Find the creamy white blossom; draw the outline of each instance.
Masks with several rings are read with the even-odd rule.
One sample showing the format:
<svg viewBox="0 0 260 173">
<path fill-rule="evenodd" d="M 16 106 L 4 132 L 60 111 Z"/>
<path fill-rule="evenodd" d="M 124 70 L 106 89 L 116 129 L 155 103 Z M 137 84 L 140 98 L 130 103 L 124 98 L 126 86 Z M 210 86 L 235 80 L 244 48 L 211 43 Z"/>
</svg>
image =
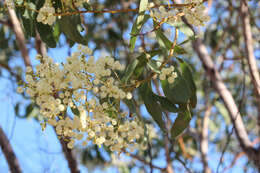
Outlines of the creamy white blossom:
<svg viewBox="0 0 260 173">
<path fill-rule="evenodd" d="M 26 82 L 26 93 L 30 95 L 40 107 L 40 113 L 46 118 L 48 123 L 55 127 L 57 134 L 70 140 L 67 147 L 73 148 L 76 140 L 82 141 L 82 145 L 86 145 L 89 140 L 99 146 L 104 145 L 108 146 L 113 151 L 119 152 L 124 149 L 136 143 L 144 134 L 143 124 L 137 119 L 128 117 L 126 112 L 122 112 L 113 105 L 115 104 L 112 100 L 116 100 L 120 102 L 121 99 L 132 99 L 132 94 L 121 88 L 119 79 L 113 76 L 112 71 L 122 70 L 124 66 L 119 62 L 110 57 L 100 57 L 95 61 L 93 56 L 91 55 L 92 51 L 87 47 L 79 46 L 78 51 L 73 53 L 64 63 L 60 64 L 55 63 L 50 57 L 38 57 L 42 62 L 37 66 L 35 71 L 27 67 Z M 75 115 L 71 118 L 65 115 L 66 109 L 71 109 Z M 100 101 L 104 99 L 108 101 Z M 89 93 L 92 93 L 90 97 Z M 20 93 L 21 88 L 19 88 Z"/>
<path fill-rule="evenodd" d="M 56 16 L 53 14 L 55 14 L 55 10 L 50 3 L 45 3 L 43 7 L 41 7 L 37 16 L 37 21 L 42 23 L 45 24 L 52 25 L 56 20 Z"/>
</svg>

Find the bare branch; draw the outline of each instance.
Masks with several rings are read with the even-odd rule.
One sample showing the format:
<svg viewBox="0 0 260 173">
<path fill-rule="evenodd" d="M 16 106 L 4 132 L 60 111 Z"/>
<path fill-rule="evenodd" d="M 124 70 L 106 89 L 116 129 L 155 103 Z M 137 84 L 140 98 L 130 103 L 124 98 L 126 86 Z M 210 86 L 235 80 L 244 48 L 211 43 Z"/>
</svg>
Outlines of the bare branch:
<svg viewBox="0 0 260 173">
<path fill-rule="evenodd" d="M 257 155 L 257 151 L 253 148 L 253 145 L 251 141 L 250 141 L 239 111 L 234 99 L 229 90 L 228 90 L 214 64 L 211 57 L 209 55 L 205 45 L 203 44 L 201 39 L 199 38 L 193 42 L 194 51 L 195 50 L 199 57 L 208 76 L 213 84 L 214 87 L 224 102 L 225 106 L 229 113 L 230 118 L 234 126 L 235 131 L 240 145 L 249 158 L 253 160 L 256 164 L 256 166 L 259 159 Z"/>
<path fill-rule="evenodd" d="M 14 72 L 12 70 L 7 64 L 0 62 L 0 67 L 1 67 L 7 70 L 11 75 L 15 77 L 17 81 L 22 81 L 22 80 L 21 76 Z"/>
<path fill-rule="evenodd" d="M 13 173 L 20 173 L 22 172 L 20 167 L 19 164 L 19 163 L 15 154 L 10 144 L 10 143 L 3 130 L 0 125 L 0 146 L 4 154 L 6 159 L 9 166 L 10 171 Z"/>
<path fill-rule="evenodd" d="M 241 3 L 240 11 L 242 19 L 243 36 L 244 36 L 245 43 L 245 47 L 246 57 L 249 67 L 251 79 L 253 83 L 254 89 L 255 91 L 258 104 L 257 106 L 258 114 L 258 121 L 259 135 L 260 133 L 260 80 L 259 73 L 256 61 L 254 54 L 253 41 L 250 23 L 250 18 L 248 5 L 246 0 L 242 0 Z"/>
<path fill-rule="evenodd" d="M 208 151 L 208 129 L 211 111 L 212 106 L 208 104 L 206 104 L 206 110 L 203 119 L 202 125 L 201 136 L 200 149 L 201 155 L 203 166 L 203 173 L 211 173 L 211 171 L 208 165 L 208 159 L 207 155 Z"/>
<path fill-rule="evenodd" d="M 22 30 L 21 24 L 20 23 L 15 12 L 15 10 L 9 7 L 7 7 L 8 9 L 9 16 L 12 24 L 12 28 L 16 37 L 17 43 L 22 55 L 24 62 L 26 66 L 31 66 L 30 60 L 29 58 L 29 54 L 26 46 L 26 42 L 24 34 Z"/>
</svg>

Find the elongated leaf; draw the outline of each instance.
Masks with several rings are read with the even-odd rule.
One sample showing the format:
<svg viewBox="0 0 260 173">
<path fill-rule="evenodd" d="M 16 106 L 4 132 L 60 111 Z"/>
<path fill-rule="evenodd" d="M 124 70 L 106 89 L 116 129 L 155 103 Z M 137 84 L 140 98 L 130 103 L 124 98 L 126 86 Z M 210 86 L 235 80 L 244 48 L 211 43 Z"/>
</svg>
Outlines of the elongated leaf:
<svg viewBox="0 0 260 173">
<path fill-rule="evenodd" d="M 56 41 L 53 35 L 53 30 L 51 26 L 36 22 L 36 27 L 38 31 L 42 41 L 46 43 L 48 47 L 55 48 L 56 46 Z"/>
<path fill-rule="evenodd" d="M 131 31 L 130 46 L 130 51 L 133 51 L 135 47 L 135 43 L 137 39 L 137 34 L 139 34 L 141 30 L 141 29 L 144 24 L 150 17 L 149 15 L 145 15 L 145 11 L 147 10 L 148 6 L 148 0 L 140 0 L 139 11 L 138 17 L 136 19 L 134 23 Z"/>
<path fill-rule="evenodd" d="M 140 91 L 140 95 L 141 95 L 144 102 L 145 106 L 147 110 L 150 114 L 154 120 L 158 125 L 161 129 L 161 130 L 165 131 L 164 122 L 162 116 L 163 116 L 161 106 L 159 105 L 154 97 L 153 93 L 151 89 L 151 84 L 146 82 L 147 83 L 142 84 L 139 91 Z"/>
<path fill-rule="evenodd" d="M 132 52 L 134 50 L 136 41 L 137 40 L 137 36 L 140 32 L 142 27 L 147 21 L 150 17 L 149 15 L 139 15 L 136 19 L 132 27 L 131 33 L 130 44 L 130 51 Z"/>
<path fill-rule="evenodd" d="M 191 90 L 192 94 L 190 101 L 192 107 L 195 108 L 197 103 L 196 87 L 195 83 L 193 79 L 192 72 L 190 66 L 183 60 L 179 58 L 176 59 L 180 62 L 180 65 L 182 73 L 183 76 Z"/>
<path fill-rule="evenodd" d="M 82 36 L 78 30 L 78 27 L 76 26 L 80 25 L 80 17 L 77 15 L 72 15 L 70 16 L 64 16 L 58 21 L 60 26 L 60 30 L 66 35 L 66 37 L 73 41 L 81 44 L 86 45 L 87 43 L 86 39 Z"/>
<path fill-rule="evenodd" d="M 137 66 L 139 62 L 138 58 L 137 60 L 136 58 L 131 64 L 130 63 L 126 69 L 125 74 L 122 80 L 123 83 L 127 83 L 127 82 L 134 72 L 134 71 Z"/>
<path fill-rule="evenodd" d="M 80 113 L 77 107 L 70 107 L 72 112 L 73 112 L 74 115 L 79 116 L 80 114 Z"/>
<path fill-rule="evenodd" d="M 24 28 L 25 34 L 28 37 L 35 37 L 36 34 L 35 29 L 35 22 L 34 24 L 35 12 L 33 10 L 25 9 L 23 15 L 21 16 L 21 20 Z M 32 9 L 36 10 L 36 5 L 32 3 L 28 3 L 29 8 Z"/>
<path fill-rule="evenodd" d="M 160 46 L 167 49 L 168 50 L 170 50 L 172 46 L 172 42 L 165 36 L 161 29 L 158 29 L 154 32 L 156 33 L 156 37 Z M 187 52 L 186 53 L 185 49 L 178 45 L 175 45 L 174 49 L 174 53 L 179 54 L 186 54 Z"/>
<path fill-rule="evenodd" d="M 187 103 L 190 98 L 191 98 L 192 92 L 183 76 L 182 76 L 180 72 L 176 71 L 178 72 L 178 75 L 174 82 L 171 84 L 166 80 L 161 81 L 163 90 L 166 97 L 167 98 L 173 103 Z"/>
<path fill-rule="evenodd" d="M 157 73 L 161 73 L 160 69 L 159 68 L 161 64 L 161 63 L 155 60 L 150 60 L 147 64 L 149 68 L 153 71 Z"/>
<path fill-rule="evenodd" d="M 155 93 L 154 96 L 157 101 L 158 101 L 163 109 L 170 112 L 176 113 L 180 111 L 176 106 L 175 104 L 171 103 L 171 101 L 170 101 L 165 97 L 156 95 Z"/>
<path fill-rule="evenodd" d="M 122 79 L 122 82 L 126 84 L 131 77 L 131 76 L 135 76 L 133 77 L 137 78 L 142 74 L 143 70 L 147 63 L 147 54 L 151 57 L 155 56 L 161 53 L 161 50 L 155 50 L 145 53 L 143 53 L 139 56 L 131 63 L 130 64 L 126 69 L 125 74 Z"/>
<path fill-rule="evenodd" d="M 189 125 L 189 123 L 191 119 L 191 115 L 189 110 L 187 108 L 186 110 L 179 113 L 177 118 L 175 120 L 173 125 L 171 129 L 171 135 L 172 139 L 173 139 L 180 135 Z"/>
</svg>

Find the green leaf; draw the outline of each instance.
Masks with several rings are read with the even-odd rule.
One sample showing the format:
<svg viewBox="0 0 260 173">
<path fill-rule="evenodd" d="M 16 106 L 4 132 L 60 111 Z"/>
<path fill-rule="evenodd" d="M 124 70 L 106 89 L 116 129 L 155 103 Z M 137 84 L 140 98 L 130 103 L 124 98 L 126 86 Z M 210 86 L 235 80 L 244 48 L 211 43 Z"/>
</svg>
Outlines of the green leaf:
<svg viewBox="0 0 260 173">
<path fill-rule="evenodd" d="M 161 106 L 158 104 L 156 99 L 155 98 L 151 88 L 151 84 L 146 82 L 147 83 L 142 84 L 139 91 L 142 98 L 144 102 L 145 106 L 147 110 L 150 114 L 154 120 L 158 125 L 161 129 L 161 130 L 165 131 L 164 123 L 163 119 L 162 115 L 163 117 Z"/>
<path fill-rule="evenodd" d="M 131 114 L 136 113 L 136 108 L 133 98 L 131 100 L 125 99 L 123 99 L 123 102 L 127 105 L 129 109 Z"/>
<path fill-rule="evenodd" d="M 78 30 L 77 26 L 81 24 L 80 17 L 79 15 L 73 15 L 69 16 L 64 16 L 59 20 L 58 21 L 60 26 L 60 30 L 66 35 L 66 37 L 75 42 L 85 45 L 87 44 L 87 40 L 82 36 Z"/>
<path fill-rule="evenodd" d="M 15 106 L 15 115 L 19 117 L 20 113 L 19 115 L 20 106 L 20 103 L 17 103 Z"/>
<path fill-rule="evenodd" d="M 149 60 L 147 64 L 149 68 L 153 71 L 157 73 L 161 73 L 161 70 L 159 68 L 161 64 L 161 63 L 155 60 L 150 60 L 150 62 Z"/>
<path fill-rule="evenodd" d="M 173 44 L 163 33 L 161 29 L 157 29 L 155 32 L 157 40 L 160 46 L 167 49 L 168 50 L 170 50 L 172 48 L 172 44 Z M 186 54 L 187 52 L 186 53 L 185 49 L 178 45 L 175 45 L 174 49 L 174 53 L 179 54 Z"/>
<path fill-rule="evenodd" d="M 179 54 L 177 55 L 186 54 L 187 53 L 185 49 L 179 45 L 175 45 L 174 49 L 174 53 Z"/>
<path fill-rule="evenodd" d="M 80 113 L 77 107 L 75 108 L 76 107 L 71 107 L 71 111 L 72 111 L 74 115 L 79 116 L 80 114 Z"/>
<path fill-rule="evenodd" d="M 167 50 L 171 49 L 172 45 L 172 43 L 163 33 L 161 29 L 157 29 L 155 32 L 157 40 L 160 46 L 167 49 Z M 156 26 L 155 22 L 154 25 L 155 26 Z"/>
<path fill-rule="evenodd" d="M 53 30 L 53 35 L 55 39 L 56 43 L 57 42 L 59 41 L 60 33 L 61 35 L 60 28 L 60 27 L 58 23 L 56 23 L 53 28 L 54 32 Z"/>
<path fill-rule="evenodd" d="M 35 27 L 34 19 L 35 17 L 35 12 L 33 10 L 25 9 L 22 16 L 21 15 L 21 20 L 24 28 L 25 34 L 28 37 L 34 37 L 36 36 Z M 32 9 L 36 10 L 36 5 L 32 3 L 28 3 L 27 5 L 28 5 L 30 9 Z"/>
<path fill-rule="evenodd" d="M 133 51 L 135 47 L 135 43 L 137 39 L 137 34 L 139 34 L 141 30 L 142 27 L 150 17 L 149 15 L 145 15 L 145 11 L 147 10 L 148 6 L 148 0 L 140 0 L 139 11 L 138 17 L 136 19 L 132 27 L 131 33 L 130 44 L 130 49 L 131 53 Z"/>
<path fill-rule="evenodd" d="M 143 13 L 147 10 L 148 6 L 148 0 L 140 0 L 139 10 L 139 14 L 142 13 Z M 141 20 L 141 19 L 140 18 L 140 20 Z"/>
<path fill-rule="evenodd" d="M 34 104 L 30 104 L 26 107 L 25 116 L 24 115 L 25 118 L 28 117 L 33 110 L 34 108 Z"/>
<path fill-rule="evenodd" d="M 161 81 L 162 87 L 163 90 L 166 97 L 167 98 L 173 103 L 188 103 L 188 101 L 190 98 L 192 94 L 191 90 L 188 85 L 186 81 L 183 76 L 182 76 L 180 72 L 177 71 L 178 75 L 174 82 L 170 84 L 167 80 L 165 80 Z"/>
<path fill-rule="evenodd" d="M 42 41 L 46 43 L 48 47 L 55 48 L 56 46 L 56 41 L 54 36 L 53 35 L 53 30 L 51 26 L 36 22 L 36 27 L 38 31 Z"/>
<path fill-rule="evenodd" d="M 132 27 L 131 33 L 130 36 L 131 34 L 130 43 L 130 50 L 132 53 L 135 47 L 135 45 L 137 38 L 137 36 L 140 32 L 142 27 L 147 21 L 150 17 L 149 15 L 139 15 L 136 19 Z"/>
<path fill-rule="evenodd" d="M 134 72 L 134 71 L 137 66 L 139 62 L 138 58 L 137 60 L 136 58 L 132 63 L 127 66 L 124 77 L 122 78 L 122 82 L 124 83 L 128 83 L 127 82 Z"/>
<path fill-rule="evenodd" d="M 126 84 L 131 77 L 131 76 L 135 76 L 135 78 L 138 78 L 142 73 L 144 68 L 147 63 L 147 55 L 148 53 L 150 57 L 156 56 L 157 54 L 161 53 L 161 50 L 155 50 L 145 53 L 143 53 L 139 56 L 131 63 L 128 65 L 126 69 L 124 74 L 125 74 L 122 79 L 122 82 Z"/>
<path fill-rule="evenodd" d="M 156 95 L 155 93 L 154 96 L 157 101 L 158 101 L 163 109 L 170 112 L 176 113 L 180 111 L 176 106 L 175 104 L 174 104 L 165 97 Z"/>
<path fill-rule="evenodd" d="M 181 70 L 182 72 L 182 74 L 192 93 L 191 96 L 192 94 L 190 101 L 192 108 L 195 108 L 197 103 L 196 87 L 195 83 L 193 79 L 192 72 L 190 66 L 183 60 L 179 58 L 176 59 L 179 61 Z"/>
<path fill-rule="evenodd" d="M 171 129 L 171 138 L 173 139 L 180 135 L 189 125 L 190 119 L 191 121 L 191 115 L 189 110 L 188 109 L 184 109 L 186 110 L 179 113 L 177 118 L 175 120 L 173 125 Z"/>
</svg>

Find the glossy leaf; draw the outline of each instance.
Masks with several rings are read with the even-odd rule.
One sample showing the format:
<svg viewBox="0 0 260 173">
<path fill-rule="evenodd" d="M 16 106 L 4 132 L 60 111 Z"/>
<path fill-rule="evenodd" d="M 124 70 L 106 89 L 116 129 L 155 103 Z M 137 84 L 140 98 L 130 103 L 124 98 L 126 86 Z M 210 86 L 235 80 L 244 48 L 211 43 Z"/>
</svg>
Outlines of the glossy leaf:
<svg viewBox="0 0 260 173">
<path fill-rule="evenodd" d="M 161 72 L 159 68 L 161 64 L 161 63 L 155 60 L 150 60 L 150 62 L 149 60 L 147 64 L 149 68 L 153 71 L 157 73 L 160 73 Z"/>
<path fill-rule="evenodd" d="M 80 114 L 80 113 L 77 107 L 70 107 L 72 112 L 73 112 L 74 115 L 79 116 Z"/>
<path fill-rule="evenodd" d="M 53 34 L 53 30 L 51 26 L 36 22 L 36 26 L 37 30 L 38 31 L 42 41 L 46 43 L 48 47 L 55 48 L 56 46 L 56 42 L 55 38 Z"/>
<path fill-rule="evenodd" d="M 174 82 L 170 84 L 167 80 L 165 80 L 161 81 L 163 90 L 166 97 L 167 98 L 173 103 L 187 103 L 190 98 L 191 98 L 192 93 L 190 88 L 189 88 L 188 84 L 182 75 L 178 71 L 178 75 Z"/>
<path fill-rule="evenodd" d="M 82 36 L 78 30 L 77 26 L 80 25 L 80 17 L 77 15 L 74 15 L 70 16 L 64 16 L 58 21 L 60 26 L 60 30 L 65 34 L 67 38 L 73 41 L 81 44 L 86 45 L 87 43 L 86 39 Z"/>
<path fill-rule="evenodd" d="M 182 75 L 186 81 L 191 90 L 192 93 L 191 96 L 190 102 L 192 107 L 195 108 L 197 103 L 196 87 L 195 83 L 193 79 L 192 72 L 190 66 L 183 60 L 179 58 L 176 59 L 179 61 L 181 70 L 182 71 Z"/>
<path fill-rule="evenodd" d="M 147 21 L 150 17 L 149 15 L 139 15 L 136 19 L 132 27 L 131 33 L 130 44 L 130 51 L 132 52 L 134 50 L 136 41 L 137 39 L 137 37 L 140 32 L 142 27 Z"/>
<path fill-rule="evenodd" d="M 170 112 L 176 113 L 180 111 L 178 108 L 178 107 L 165 97 L 156 95 L 155 93 L 154 95 L 155 99 L 158 101 L 163 109 Z"/>
<path fill-rule="evenodd" d="M 127 82 L 134 72 L 134 71 L 137 66 L 139 62 L 138 58 L 137 60 L 136 58 L 132 63 L 128 65 L 126 69 L 125 74 L 122 80 L 123 83 L 127 83 Z"/>
<path fill-rule="evenodd" d="M 144 24 L 150 17 L 149 15 L 145 15 L 145 11 L 147 10 L 148 6 L 148 0 L 140 0 L 139 11 L 138 17 L 136 19 L 132 27 L 131 33 L 130 44 L 130 51 L 133 51 L 135 47 L 136 39 L 137 41 L 137 36 L 140 32 L 142 27 Z"/>
<path fill-rule="evenodd" d="M 150 114 L 154 120 L 158 125 L 161 129 L 161 130 L 165 131 L 164 123 L 163 118 L 162 110 L 160 105 L 155 98 L 151 88 L 151 84 L 146 82 L 147 83 L 142 84 L 139 91 L 140 91 L 140 95 L 141 95 L 144 102 L 145 106 L 147 110 Z"/>
<path fill-rule="evenodd" d="M 189 125 L 189 123 L 191 119 L 191 115 L 189 110 L 187 109 L 185 109 L 185 111 L 180 112 L 174 122 L 171 129 L 171 138 L 173 139 L 179 136 Z"/>
<path fill-rule="evenodd" d="M 33 10 L 25 9 L 23 15 L 22 14 L 21 19 L 24 29 L 24 31 L 27 37 L 35 37 L 36 34 L 35 29 L 35 25 L 34 20 L 35 12 Z M 36 10 L 36 8 L 35 4 L 31 3 L 26 4 L 28 5 L 30 9 L 32 9 Z"/>
<path fill-rule="evenodd" d="M 167 49 L 168 50 L 170 50 L 172 47 L 172 43 L 164 34 L 161 29 L 158 29 L 154 32 L 156 33 L 156 37 L 160 46 Z M 187 52 L 186 53 L 185 49 L 178 45 L 175 45 L 174 49 L 174 53 L 179 54 L 186 54 Z"/>
</svg>

